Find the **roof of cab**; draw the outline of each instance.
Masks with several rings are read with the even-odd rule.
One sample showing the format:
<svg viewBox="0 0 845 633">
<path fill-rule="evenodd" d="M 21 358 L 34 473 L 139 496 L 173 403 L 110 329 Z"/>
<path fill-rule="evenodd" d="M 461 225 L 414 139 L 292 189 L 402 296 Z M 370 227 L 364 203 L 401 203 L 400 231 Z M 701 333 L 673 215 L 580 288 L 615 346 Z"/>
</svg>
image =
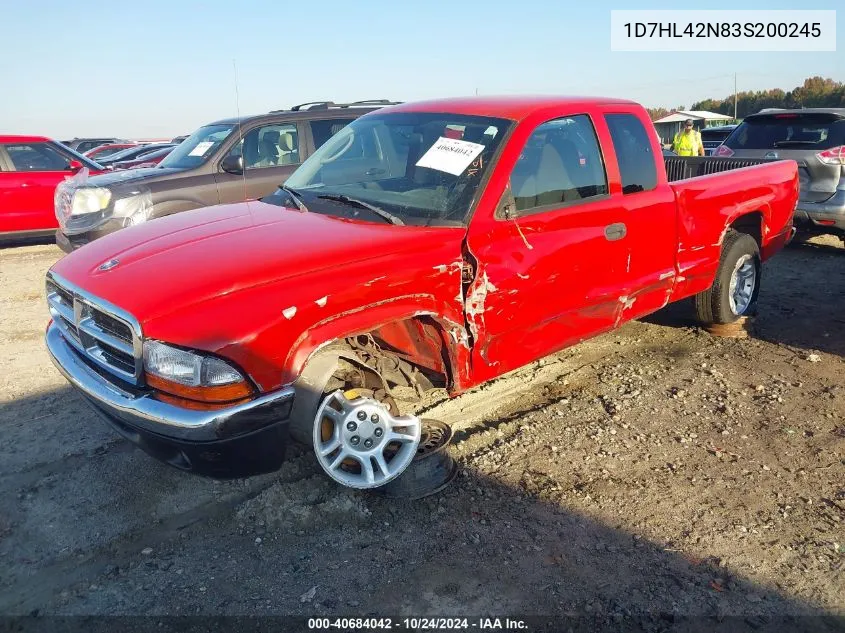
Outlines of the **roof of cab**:
<svg viewBox="0 0 845 633">
<path fill-rule="evenodd" d="M 386 107 L 381 110 L 388 112 L 443 112 L 504 118 L 515 120 L 524 119 L 532 113 L 545 108 L 565 105 L 594 106 L 598 105 L 619 104 L 639 107 L 638 103 L 629 100 L 601 97 L 554 95 L 516 95 L 512 96 L 481 96 L 448 98 L 411 102 Z"/>
<path fill-rule="evenodd" d="M 0 143 L 11 143 L 44 142 L 49 142 L 51 139 L 42 136 L 24 135 L 0 135 Z"/>
</svg>

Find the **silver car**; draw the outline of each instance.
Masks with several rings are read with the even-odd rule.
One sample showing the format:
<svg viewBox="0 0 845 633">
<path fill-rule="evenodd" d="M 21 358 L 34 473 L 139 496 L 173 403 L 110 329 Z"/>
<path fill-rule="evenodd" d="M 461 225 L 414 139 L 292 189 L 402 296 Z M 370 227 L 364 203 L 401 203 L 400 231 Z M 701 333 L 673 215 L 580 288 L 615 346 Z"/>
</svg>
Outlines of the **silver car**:
<svg viewBox="0 0 845 633">
<path fill-rule="evenodd" d="M 845 108 L 808 108 L 804 109 L 763 111 L 747 117 L 714 152 L 714 156 L 732 156 L 738 158 L 767 158 L 795 160 L 799 165 L 800 197 L 794 220 L 797 229 L 813 234 L 836 234 L 845 241 Z"/>
</svg>

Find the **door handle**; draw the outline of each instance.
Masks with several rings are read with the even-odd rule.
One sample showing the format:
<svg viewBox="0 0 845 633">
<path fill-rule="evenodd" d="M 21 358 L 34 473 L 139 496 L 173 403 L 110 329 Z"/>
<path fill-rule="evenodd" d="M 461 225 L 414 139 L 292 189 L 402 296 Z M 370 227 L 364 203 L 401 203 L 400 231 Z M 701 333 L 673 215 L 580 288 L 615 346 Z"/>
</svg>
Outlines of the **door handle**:
<svg viewBox="0 0 845 633">
<path fill-rule="evenodd" d="M 627 226 L 623 223 L 614 223 L 605 227 L 605 236 L 608 241 L 615 241 L 624 238 L 627 233 Z"/>
</svg>

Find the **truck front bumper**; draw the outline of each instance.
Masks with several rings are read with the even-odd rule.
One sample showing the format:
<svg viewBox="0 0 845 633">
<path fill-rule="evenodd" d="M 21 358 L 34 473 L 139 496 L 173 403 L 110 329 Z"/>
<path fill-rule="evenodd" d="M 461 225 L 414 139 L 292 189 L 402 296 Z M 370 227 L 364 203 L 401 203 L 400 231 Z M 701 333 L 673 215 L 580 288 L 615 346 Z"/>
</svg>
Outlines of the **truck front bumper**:
<svg viewBox="0 0 845 633">
<path fill-rule="evenodd" d="M 149 390 L 137 390 L 117 384 L 100 373 L 66 342 L 58 327 L 51 321 L 46 333 L 46 346 L 56 367 L 116 432 L 155 458 L 179 469 L 217 478 L 241 477 L 277 470 L 283 461 L 289 436 L 289 420 L 294 394 L 293 388 L 288 387 L 258 397 L 249 402 L 216 410 L 196 410 L 180 407 L 157 400 Z"/>
<path fill-rule="evenodd" d="M 838 189 L 832 197 L 823 202 L 812 202 L 799 200 L 794 217 L 794 223 L 802 228 L 816 230 L 821 232 L 833 230 L 845 233 L 845 189 Z"/>
<path fill-rule="evenodd" d="M 95 228 L 82 233 L 74 234 L 65 234 L 60 228 L 56 230 L 55 235 L 56 243 L 63 252 L 69 253 L 99 238 L 124 228 L 124 220 L 112 218 L 101 225 Z"/>
</svg>

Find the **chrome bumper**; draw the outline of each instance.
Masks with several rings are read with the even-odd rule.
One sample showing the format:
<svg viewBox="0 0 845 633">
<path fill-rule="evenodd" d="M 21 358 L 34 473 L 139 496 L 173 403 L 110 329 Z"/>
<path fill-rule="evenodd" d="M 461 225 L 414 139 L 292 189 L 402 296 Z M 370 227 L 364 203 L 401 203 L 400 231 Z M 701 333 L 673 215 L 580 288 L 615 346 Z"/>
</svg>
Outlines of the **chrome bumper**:
<svg viewBox="0 0 845 633">
<path fill-rule="evenodd" d="M 252 401 L 227 408 L 207 411 L 186 409 L 157 400 L 145 391 L 131 392 L 106 379 L 89 366 L 66 341 L 57 326 L 51 322 L 46 333 L 46 346 L 55 365 L 68 381 L 86 397 L 93 406 L 113 424 L 129 426 L 136 430 L 188 442 L 205 442 L 228 439 L 286 421 L 289 416 L 294 396 L 294 388 L 288 387 L 258 397 Z"/>
</svg>

